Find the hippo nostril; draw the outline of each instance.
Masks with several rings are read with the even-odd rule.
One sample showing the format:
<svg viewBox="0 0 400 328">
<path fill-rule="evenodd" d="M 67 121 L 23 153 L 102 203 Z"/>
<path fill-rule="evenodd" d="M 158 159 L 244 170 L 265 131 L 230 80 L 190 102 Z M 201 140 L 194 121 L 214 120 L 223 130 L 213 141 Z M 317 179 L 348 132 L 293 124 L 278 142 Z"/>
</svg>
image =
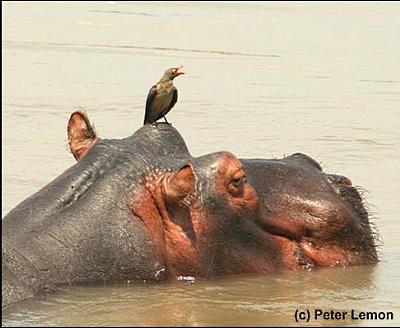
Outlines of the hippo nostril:
<svg viewBox="0 0 400 328">
<path fill-rule="evenodd" d="M 347 185 L 351 186 L 352 185 L 352 181 L 348 178 L 344 176 L 340 175 L 339 175 L 329 174 L 331 175 L 327 175 L 327 177 L 328 181 L 332 183 L 332 184 Z"/>
</svg>

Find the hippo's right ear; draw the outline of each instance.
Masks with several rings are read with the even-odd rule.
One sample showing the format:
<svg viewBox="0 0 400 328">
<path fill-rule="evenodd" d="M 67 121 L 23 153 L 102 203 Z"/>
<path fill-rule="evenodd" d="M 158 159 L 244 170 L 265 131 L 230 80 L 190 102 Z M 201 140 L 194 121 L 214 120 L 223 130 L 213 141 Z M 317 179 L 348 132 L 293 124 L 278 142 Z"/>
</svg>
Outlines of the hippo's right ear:
<svg viewBox="0 0 400 328">
<path fill-rule="evenodd" d="M 68 142 L 72 153 L 77 161 L 81 159 L 98 139 L 96 133 L 87 116 L 83 111 L 77 111 L 71 114 L 68 124 Z"/>
<path fill-rule="evenodd" d="M 191 164 L 187 164 L 182 167 L 176 172 L 166 177 L 164 181 L 163 186 L 164 196 L 172 200 L 173 199 L 177 200 L 182 199 L 191 194 L 195 191 L 195 178 L 192 165 Z"/>
</svg>

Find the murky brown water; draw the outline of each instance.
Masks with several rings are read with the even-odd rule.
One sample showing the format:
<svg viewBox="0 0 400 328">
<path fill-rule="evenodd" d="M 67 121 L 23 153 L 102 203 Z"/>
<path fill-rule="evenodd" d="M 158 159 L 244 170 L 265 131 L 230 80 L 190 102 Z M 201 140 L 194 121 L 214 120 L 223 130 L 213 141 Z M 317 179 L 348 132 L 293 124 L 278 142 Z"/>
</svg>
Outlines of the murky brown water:
<svg viewBox="0 0 400 328">
<path fill-rule="evenodd" d="M 393 311 L 396 317 L 394 321 L 317 321 L 317 325 L 400 325 L 400 319 L 400 218 L 400 5 L 396 3 L 233 3 L 136 3 L 132 2 L 44 3 L 7 3 L 3 6 L 2 55 L 2 119 L 2 215 L 75 163 L 66 146 L 66 123 L 71 111 L 78 106 L 85 106 L 101 137 L 116 138 L 128 136 L 142 125 L 145 98 L 149 88 L 166 67 L 184 65 L 189 74 L 175 81 L 180 93 L 180 100 L 168 118 L 183 135 L 194 155 L 227 149 L 242 157 L 279 157 L 300 151 L 315 157 L 327 171 L 346 175 L 367 190 L 366 198 L 382 239 L 381 262 L 375 266 L 327 269 L 306 273 L 284 273 L 271 275 L 237 276 L 207 281 L 164 283 L 152 285 L 141 284 L 74 287 L 42 300 L 32 300 L 10 307 L 2 313 L 3 325 L 268 325 L 295 325 L 294 312 L 297 308 L 351 311 Z"/>
</svg>

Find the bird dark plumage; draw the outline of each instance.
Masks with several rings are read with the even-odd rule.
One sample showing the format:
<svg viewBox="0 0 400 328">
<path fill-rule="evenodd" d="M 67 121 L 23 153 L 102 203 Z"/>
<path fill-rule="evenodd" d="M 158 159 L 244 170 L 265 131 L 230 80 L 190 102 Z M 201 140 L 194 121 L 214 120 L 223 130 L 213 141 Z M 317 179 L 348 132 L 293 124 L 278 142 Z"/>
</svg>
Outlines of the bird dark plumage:
<svg viewBox="0 0 400 328">
<path fill-rule="evenodd" d="M 147 97 L 146 104 L 145 113 L 144 124 L 150 123 L 154 123 L 158 120 L 164 117 L 167 124 L 168 122 L 165 116 L 173 108 L 176 103 L 178 99 L 178 92 L 173 83 L 173 79 L 178 76 L 185 73 L 179 70 L 183 67 L 181 66 L 179 67 L 166 70 L 163 76 L 158 83 L 153 86 L 150 90 Z"/>
</svg>

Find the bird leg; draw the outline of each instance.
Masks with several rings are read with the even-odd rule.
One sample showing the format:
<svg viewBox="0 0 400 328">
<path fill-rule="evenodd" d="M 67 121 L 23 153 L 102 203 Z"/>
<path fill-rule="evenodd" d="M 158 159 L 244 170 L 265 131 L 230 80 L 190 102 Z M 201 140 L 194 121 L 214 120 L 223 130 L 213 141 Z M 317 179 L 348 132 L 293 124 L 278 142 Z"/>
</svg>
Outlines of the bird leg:
<svg viewBox="0 0 400 328">
<path fill-rule="evenodd" d="M 164 116 L 165 123 L 169 124 L 167 125 L 173 125 L 167 121 L 166 116 Z"/>
</svg>

